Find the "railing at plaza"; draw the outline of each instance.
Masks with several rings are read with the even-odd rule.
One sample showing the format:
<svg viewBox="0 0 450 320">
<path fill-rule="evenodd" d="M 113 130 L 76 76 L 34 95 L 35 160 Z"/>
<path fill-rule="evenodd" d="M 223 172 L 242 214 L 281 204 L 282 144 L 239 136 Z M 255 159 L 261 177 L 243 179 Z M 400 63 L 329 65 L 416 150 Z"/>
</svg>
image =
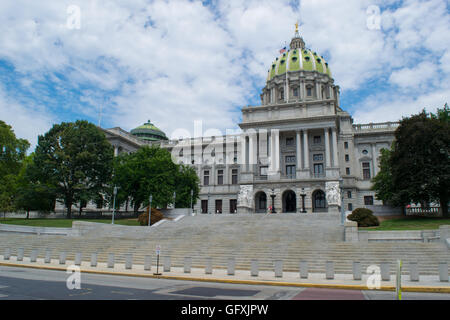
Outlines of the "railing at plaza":
<svg viewBox="0 0 450 320">
<path fill-rule="evenodd" d="M 353 128 L 357 131 L 362 131 L 381 130 L 394 130 L 399 126 L 399 122 L 386 122 L 382 123 L 377 123 L 361 124 L 357 124 L 353 125 Z"/>
<path fill-rule="evenodd" d="M 409 215 L 421 215 L 425 216 L 430 215 L 438 215 L 440 212 L 440 206 L 432 206 L 430 207 L 412 207 L 406 208 L 406 214 Z"/>
</svg>

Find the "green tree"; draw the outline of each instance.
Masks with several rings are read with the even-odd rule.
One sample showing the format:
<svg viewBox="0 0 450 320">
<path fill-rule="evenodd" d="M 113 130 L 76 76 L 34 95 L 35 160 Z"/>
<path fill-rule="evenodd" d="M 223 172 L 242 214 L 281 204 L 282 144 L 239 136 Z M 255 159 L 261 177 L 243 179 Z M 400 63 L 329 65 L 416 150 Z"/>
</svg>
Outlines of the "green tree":
<svg viewBox="0 0 450 320">
<path fill-rule="evenodd" d="M 376 191 L 375 195 L 378 200 L 382 200 L 384 204 L 389 204 L 395 206 L 403 206 L 409 202 L 408 198 L 400 198 L 394 187 L 392 175 L 391 161 L 391 157 L 392 151 L 388 149 L 380 149 L 380 169 L 378 173 L 372 180 L 372 190 Z"/>
<path fill-rule="evenodd" d="M 2 177 L 0 185 L 0 212 L 4 212 L 4 219 L 6 216 L 6 212 L 11 212 L 15 210 L 14 202 L 17 186 L 17 176 L 9 174 Z"/>
<path fill-rule="evenodd" d="M 22 161 L 26 158 L 26 153 L 30 145 L 28 141 L 24 139 L 17 139 L 11 126 L 7 125 L 5 122 L 0 120 L 0 179 L 5 176 L 9 174 L 18 174 L 19 171 L 22 165 Z"/>
<path fill-rule="evenodd" d="M 17 176 L 22 166 L 22 164 L 26 156 L 26 153 L 30 145 L 28 141 L 24 139 L 17 139 L 11 126 L 7 125 L 5 122 L 0 120 L 0 211 L 7 212 L 14 211 L 15 207 L 14 204 L 17 187 Z"/>
<path fill-rule="evenodd" d="M 198 198 L 200 190 L 199 186 L 200 182 L 195 170 L 193 167 L 181 164 L 180 163 L 177 173 L 175 181 L 176 189 L 175 187 L 176 195 L 176 207 L 182 208 L 186 208 L 190 207 L 191 203 L 191 190 L 193 191 L 192 204 L 195 204 Z"/>
<path fill-rule="evenodd" d="M 33 154 L 24 160 L 22 168 L 17 177 L 17 186 L 15 191 L 16 193 L 14 203 L 15 208 L 21 210 L 25 210 L 27 215 L 26 217 L 28 220 L 30 211 L 34 210 L 42 212 L 49 212 L 54 210 L 56 200 L 54 194 L 53 186 L 40 183 L 34 181 Z"/>
<path fill-rule="evenodd" d="M 444 216 L 448 217 L 448 207 L 450 184 L 450 126 L 448 114 L 448 105 L 442 109 L 438 109 L 437 115 L 429 114 L 424 110 L 418 114 L 402 119 L 395 133 L 395 139 L 389 162 L 391 170 L 394 199 L 400 202 L 428 203 L 432 201 L 439 201 Z"/>
<path fill-rule="evenodd" d="M 125 154 L 118 156 L 115 160 L 113 183 L 119 187 L 118 196 L 119 201 L 124 201 L 129 195 L 136 214 L 142 205 L 148 205 L 149 201 L 149 195 L 152 194 L 152 207 L 164 207 L 173 202 L 173 193 L 175 190 L 175 184 L 178 171 L 178 166 L 172 161 L 170 152 L 157 146 L 146 146 L 131 154 Z"/>
<path fill-rule="evenodd" d="M 65 204 L 67 211 L 67 217 L 72 218 L 72 204 L 88 199 L 93 200 L 106 189 L 110 182 L 111 178 L 113 155 L 113 149 L 100 129 L 89 122 L 80 120 L 73 123 L 67 123 L 55 124 L 44 136 L 39 136 L 34 158 L 34 164 L 36 181 L 46 185 L 52 185 L 55 191 L 55 195 L 58 200 Z"/>
</svg>

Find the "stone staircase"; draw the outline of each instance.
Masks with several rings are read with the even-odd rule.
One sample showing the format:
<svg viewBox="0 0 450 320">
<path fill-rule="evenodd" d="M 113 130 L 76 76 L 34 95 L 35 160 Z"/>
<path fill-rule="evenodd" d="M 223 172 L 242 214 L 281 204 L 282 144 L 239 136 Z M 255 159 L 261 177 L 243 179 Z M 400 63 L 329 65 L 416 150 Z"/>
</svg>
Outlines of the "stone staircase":
<svg viewBox="0 0 450 320">
<path fill-rule="evenodd" d="M 61 251 L 67 252 L 67 260 L 73 260 L 76 252 L 82 252 L 83 261 L 89 261 L 92 253 L 98 253 L 98 262 L 107 262 L 109 252 L 115 254 L 116 263 L 124 263 L 126 253 L 133 253 L 133 264 L 144 264 L 145 255 L 152 255 L 155 264 L 155 247 L 161 245 L 161 256 L 171 256 L 172 266 L 183 266 L 184 257 L 192 257 L 192 267 L 204 267 L 207 256 L 212 258 L 214 268 L 226 268 L 229 257 L 236 257 L 236 269 L 250 270 L 251 259 L 259 259 L 260 270 L 273 270 L 273 260 L 283 260 L 283 269 L 287 271 L 298 272 L 300 260 L 307 260 L 310 272 L 324 273 L 326 260 L 334 261 L 336 273 L 352 274 L 352 261 L 360 261 L 364 272 L 369 265 L 390 261 L 392 274 L 397 259 L 403 259 L 406 274 L 408 262 L 418 261 L 420 275 L 438 275 L 438 262 L 450 262 L 449 251 L 442 242 L 428 243 L 382 242 L 357 243 L 344 242 L 344 229 L 339 224 L 339 215 L 323 214 L 307 215 L 288 214 L 277 215 L 211 215 L 187 216 L 177 222 L 167 221 L 156 227 L 150 229 L 143 239 L 134 239 L 125 231 L 119 236 L 112 236 L 105 232 L 91 231 L 80 237 L 72 237 L 52 235 L 43 236 L 6 233 L 0 233 L 1 248 L 10 248 L 15 256 L 18 248 L 23 247 L 27 257 L 34 248 L 39 250 L 38 257 L 44 258 L 46 248 L 52 249 L 52 259 L 58 259 Z"/>
</svg>

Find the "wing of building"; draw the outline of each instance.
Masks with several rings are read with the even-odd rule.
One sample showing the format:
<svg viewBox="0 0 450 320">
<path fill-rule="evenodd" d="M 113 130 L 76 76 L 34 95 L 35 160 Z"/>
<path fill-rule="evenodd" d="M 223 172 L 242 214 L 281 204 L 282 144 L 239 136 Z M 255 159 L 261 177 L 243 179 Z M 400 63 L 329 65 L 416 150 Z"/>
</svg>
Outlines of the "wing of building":
<svg viewBox="0 0 450 320">
<path fill-rule="evenodd" d="M 193 208 L 200 213 L 252 213 L 267 212 L 273 203 L 276 212 L 336 212 L 342 201 L 345 209 L 350 211 L 358 207 L 377 207 L 382 210 L 382 203 L 375 199 L 370 180 L 377 174 L 380 149 L 390 148 L 398 123 L 353 124 L 352 116 L 341 108 L 339 98 L 339 86 L 335 85 L 329 65 L 321 55 L 306 47 L 297 31 L 290 44 L 290 49 L 277 57 L 269 67 L 266 84 L 261 93 L 261 105 L 242 107 L 242 135 L 235 135 L 179 140 L 168 140 L 163 132 L 149 122 L 133 130 L 129 133 L 119 128 L 105 129 L 108 139 L 114 147 L 116 155 L 121 152 L 133 152 L 142 145 L 157 144 L 175 154 L 179 161 L 195 167 L 201 182 L 200 199 Z"/>
</svg>

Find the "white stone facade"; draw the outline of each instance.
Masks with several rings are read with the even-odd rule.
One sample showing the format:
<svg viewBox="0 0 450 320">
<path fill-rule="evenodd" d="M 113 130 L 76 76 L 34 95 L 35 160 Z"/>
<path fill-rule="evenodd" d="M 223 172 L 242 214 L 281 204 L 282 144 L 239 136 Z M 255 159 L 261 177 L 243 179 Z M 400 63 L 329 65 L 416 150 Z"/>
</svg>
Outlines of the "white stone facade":
<svg viewBox="0 0 450 320">
<path fill-rule="evenodd" d="M 303 198 L 306 213 L 328 211 L 329 206 L 340 206 L 342 195 L 345 211 L 360 207 L 382 204 L 371 190 L 371 180 L 378 172 L 380 150 L 391 146 L 398 123 L 353 124 L 351 116 L 340 107 L 339 89 L 329 75 L 315 71 L 300 70 L 278 75 L 268 81 L 261 94 L 261 105 L 242 107 L 242 134 L 234 135 L 154 142 L 172 152 L 176 161 L 195 166 L 201 182 L 200 198 L 193 208 L 199 213 L 267 212 L 274 194 L 274 205 L 277 212 L 303 212 Z M 148 143 L 139 140 L 119 128 L 105 129 L 108 139 L 118 151 L 131 152 Z M 342 193 L 338 183 L 342 179 Z"/>
</svg>

